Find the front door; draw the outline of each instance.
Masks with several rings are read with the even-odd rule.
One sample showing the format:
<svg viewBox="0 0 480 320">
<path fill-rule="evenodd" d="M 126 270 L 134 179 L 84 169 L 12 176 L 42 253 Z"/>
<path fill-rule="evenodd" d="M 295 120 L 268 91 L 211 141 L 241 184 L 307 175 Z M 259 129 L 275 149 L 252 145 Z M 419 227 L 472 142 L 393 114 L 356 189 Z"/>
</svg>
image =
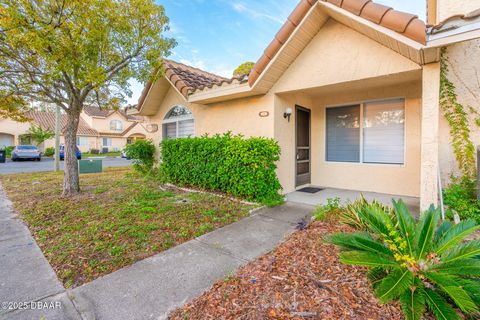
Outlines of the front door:
<svg viewBox="0 0 480 320">
<path fill-rule="evenodd" d="M 296 186 L 299 186 L 311 183 L 310 162 L 311 155 L 310 148 L 311 144 L 310 133 L 310 110 L 299 106 L 296 106 L 296 176 Z"/>
</svg>

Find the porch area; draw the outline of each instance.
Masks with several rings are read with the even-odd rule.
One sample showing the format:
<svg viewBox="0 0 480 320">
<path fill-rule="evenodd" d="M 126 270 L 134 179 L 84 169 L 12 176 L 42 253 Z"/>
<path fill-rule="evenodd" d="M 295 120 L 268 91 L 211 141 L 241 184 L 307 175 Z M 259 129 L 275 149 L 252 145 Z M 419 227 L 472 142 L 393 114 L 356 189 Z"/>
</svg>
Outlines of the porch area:
<svg viewBox="0 0 480 320">
<path fill-rule="evenodd" d="M 320 191 L 314 193 L 304 192 L 297 190 L 287 194 L 286 197 L 287 202 L 303 204 L 316 206 L 321 205 L 326 205 L 328 200 L 338 197 L 340 200 L 342 205 L 345 205 L 360 199 L 362 194 L 367 201 L 371 201 L 375 200 L 385 205 L 390 206 L 392 205 L 392 199 L 397 200 L 402 199 L 413 214 L 418 215 L 420 212 L 420 198 L 417 197 L 401 196 L 382 193 L 370 192 L 332 188 L 322 188 L 318 187 Z"/>
</svg>

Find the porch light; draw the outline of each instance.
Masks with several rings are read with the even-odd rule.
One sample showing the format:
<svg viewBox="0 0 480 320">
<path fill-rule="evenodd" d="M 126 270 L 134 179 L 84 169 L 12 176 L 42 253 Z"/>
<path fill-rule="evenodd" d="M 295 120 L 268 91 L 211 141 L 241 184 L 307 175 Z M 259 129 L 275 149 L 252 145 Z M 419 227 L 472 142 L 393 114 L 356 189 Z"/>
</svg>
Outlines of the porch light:
<svg viewBox="0 0 480 320">
<path fill-rule="evenodd" d="M 287 108 L 284 113 L 284 118 L 289 120 L 287 121 L 290 122 L 290 117 L 292 113 L 292 108 Z"/>
</svg>

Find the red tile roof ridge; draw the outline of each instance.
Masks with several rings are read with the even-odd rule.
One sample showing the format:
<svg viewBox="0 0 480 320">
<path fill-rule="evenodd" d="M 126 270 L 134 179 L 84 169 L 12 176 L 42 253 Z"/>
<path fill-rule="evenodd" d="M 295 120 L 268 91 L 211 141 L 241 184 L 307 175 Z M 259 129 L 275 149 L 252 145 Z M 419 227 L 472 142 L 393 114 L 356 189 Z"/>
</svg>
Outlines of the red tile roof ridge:
<svg viewBox="0 0 480 320">
<path fill-rule="evenodd" d="M 445 25 L 450 22 L 456 20 L 472 20 L 476 18 L 480 17 L 480 8 L 466 14 L 459 14 L 453 15 L 447 18 L 446 18 L 437 24 L 436 25 L 432 25 L 428 26 L 430 27 L 434 30 L 436 30 L 440 29 Z"/>
</svg>

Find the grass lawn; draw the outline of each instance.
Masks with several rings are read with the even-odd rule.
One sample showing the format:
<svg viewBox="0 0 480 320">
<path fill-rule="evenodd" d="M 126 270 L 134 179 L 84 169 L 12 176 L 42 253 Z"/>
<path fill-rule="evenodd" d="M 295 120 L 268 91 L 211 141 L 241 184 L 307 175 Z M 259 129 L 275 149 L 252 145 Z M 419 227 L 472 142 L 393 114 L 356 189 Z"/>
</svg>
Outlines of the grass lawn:
<svg viewBox="0 0 480 320">
<path fill-rule="evenodd" d="M 70 199 L 61 198 L 63 173 L 47 173 L 0 175 L 0 180 L 21 216 L 28 225 L 37 242 L 57 274 L 66 287 L 75 287 L 157 253 L 247 216 L 252 207 L 228 199 L 201 193 L 191 193 L 175 190 L 161 190 L 158 182 L 151 179 L 146 179 L 136 173 L 129 168 L 111 168 L 100 174 L 89 174 L 81 175 L 81 183 L 82 193 Z"/>
<path fill-rule="evenodd" d="M 89 153 L 88 152 L 82 153 L 82 158 L 95 157 L 118 157 L 122 154 L 121 153 L 120 151 L 116 152 L 111 152 L 99 154 L 95 154 Z"/>
</svg>

